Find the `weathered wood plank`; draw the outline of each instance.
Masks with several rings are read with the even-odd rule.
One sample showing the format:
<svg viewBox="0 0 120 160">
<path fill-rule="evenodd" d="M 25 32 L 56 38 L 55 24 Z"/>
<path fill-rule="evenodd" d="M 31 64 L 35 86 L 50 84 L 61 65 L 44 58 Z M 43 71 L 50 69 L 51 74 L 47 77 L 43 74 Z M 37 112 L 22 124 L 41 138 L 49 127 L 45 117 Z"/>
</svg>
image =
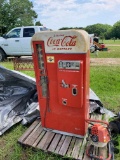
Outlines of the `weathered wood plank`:
<svg viewBox="0 0 120 160">
<path fill-rule="evenodd" d="M 99 148 L 95 146 L 94 147 L 93 155 L 94 155 L 98 156 L 99 152 Z M 94 159 L 93 158 L 93 160 L 94 160 Z"/>
<path fill-rule="evenodd" d="M 42 138 L 46 133 L 46 131 L 44 129 L 39 136 L 33 144 L 32 146 L 35 147 L 37 147 L 38 144 Z"/>
<path fill-rule="evenodd" d="M 89 158 L 88 155 L 86 153 L 87 149 L 91 146 L 90 145 L 88 142 L 86 145 L 85 152 L 83 158 L 83 160 L 91 160 L 90 156 Z"/>
<path fill-rule="evenodd" d="M 38 124 L 39 122 L 40 124 L 40 120 L 37 120 L 32 123 L 32 124 L 26 131 L 18 140 L 19 143 L 23 143 L 24 141 L 34 129 Z"/>
<path fill-rule="evenodd" d="M 44 150 L 46 150 L 53 137 L 53 136 L 56 134 L 50 131 L 47 131 L 43 138 L 42 139 L 37 146 L 37 148 Z"/>
<path fill-rule="evenodd" d="M 58 144 L 60 139 L 62 135 L 60 134 L 56 134 L 49 147 L 48 150 L 49 151 L 54 153 L 55 149 L 56 149 L 57 145 Z"/>
<path fill-rule="evenodd" d="M 100 148 L 99 146 L 99 154 L 97 155 L 102 156 L 103 156 L 105 160 L 106 158 L 107 160 L 107 149 L 108 151 L 107 146 Z"/>
<path fill-rule="evenodd" d="M 43 130 L 43 127 L 41 127 L 41 123 L 40 122 L 28 137 L 24 142 L 24 144 L 29 145 L 33 145 L 33 144 L 36 140 L 40 134 Z"/>
<path fill-rule="evenodd" d="M 82 144 L 78 158 L 79 159 L 81 160 L 83 158 L 83 154 L 84 155 L 86 151 L 85 152 L 85 147 L 87 142 L 88 132 L 87 132 L 82 143 Z"/>
<path fill-rule="evenodd" d="M 66 136 L 64 135 L 62 135 L 61 139 L 58 144 L 57 149 L 56 147 L 55 153 L 58 154 L 61 147 L 64 141 Z"/>
<path fill-rule="evenodd" d="M 66 136 L 66 137 L 63 143 L 61 148 L 60 149 L 59 154 L 64 156 L 66 153 L 72 138 L 71 136 Z"/>
<path fill-rule="evenodd" d="M 55 134 L 56 133 L 52 133 L 52 131 L 49 135 L 43 148 L 43 150 L 46 150 L 49 146 L 49 145 L 53 138 Z"/>
<path fill-rule="evenodd" d="M 75 144 L 71 155 L 73 159 L 74 158 L 77 159 L 79 155 L 81 145 L 83 141 L 83 139 L 77 138 L 76 139 Z"/>
<path fill-rule="evenodd" d="M 76 138 L 74 137 L 73 137 L 70 144 L 66 155 L 67 157 L 71 157 L 71 155 L 75 142 Z"/>
</svg>

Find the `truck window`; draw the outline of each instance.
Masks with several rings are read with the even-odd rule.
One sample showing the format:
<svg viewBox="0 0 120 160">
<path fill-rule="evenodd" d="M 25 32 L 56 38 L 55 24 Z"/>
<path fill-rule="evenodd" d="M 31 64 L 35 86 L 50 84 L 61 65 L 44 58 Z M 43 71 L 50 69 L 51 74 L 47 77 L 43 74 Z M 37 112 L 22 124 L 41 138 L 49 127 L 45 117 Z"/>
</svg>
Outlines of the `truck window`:
<svg viewBox="0 0 120 160">
<path fill-rule="evenodd" d="M 41 28 L 40 27 L 40 31 L 44 31 L 49 30 L 45 27 Z"/>
<path fill-rule="evenodd" d="M 34 28 L 24 28 L 23 31 L 23 37 L 32 37 L 35 33 L 35 32 Z"/>
<path fill-rule="evenodd" d="M 20 33 L 21 29 L 19 28 L 17 29 L 15 29 L 8 33 L 7 36 L 9 38 L 19 38 L 20 37 Z"/>
</svg>

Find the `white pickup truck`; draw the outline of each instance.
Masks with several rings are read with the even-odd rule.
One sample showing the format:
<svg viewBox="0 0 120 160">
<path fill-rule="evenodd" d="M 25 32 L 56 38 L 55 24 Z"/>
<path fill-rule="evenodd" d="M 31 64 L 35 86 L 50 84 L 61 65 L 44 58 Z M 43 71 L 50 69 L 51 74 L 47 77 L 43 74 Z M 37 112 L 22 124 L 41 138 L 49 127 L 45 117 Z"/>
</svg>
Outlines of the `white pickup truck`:
<svg viewBox="0 0 120 160">
<path fill-rule="evenodd" d="M 23 27 L 20 27 L 14 28 L 7 33 L 8 34 L 3 35 L 3 37 L 0 37 L 0 61 L 5 61 L 3 60 L 10 56 L 14 56 L 16 57 L 32 55 L 31 51 L 31 47 L 30 42 L 31 44 L 31 38 L 34 34 L 34 33 L 42 31 L 44 31 L 49 30 L 45 27 L 41 26 L 27 26 Z"/>
</svg>

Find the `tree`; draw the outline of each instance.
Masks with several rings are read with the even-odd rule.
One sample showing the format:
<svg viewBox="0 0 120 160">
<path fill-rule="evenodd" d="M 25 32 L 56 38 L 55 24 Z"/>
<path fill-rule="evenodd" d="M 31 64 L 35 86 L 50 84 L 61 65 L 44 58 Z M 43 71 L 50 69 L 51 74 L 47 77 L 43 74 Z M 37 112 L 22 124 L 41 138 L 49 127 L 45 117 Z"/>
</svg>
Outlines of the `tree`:
<svg viewBox="0 0 120 160">
<path fill-rule="evenodd" d="M 102 43 L 105 38 L 104 34 L 102 33 L 101 32 L 100 36 L 99 36 L 102 41 Z"/>
<path fill-rule="evenodd" d="M 111 39 L 113 37 L 112 28 L 110 28 L 106 31 L 108 32 L 105 32 L 104 36 L 105 34 L 105 39 Z"/>
<path fill-rule="evenodd" d="M 20 1 L 22 0 L 1 0 L 2 4 L 1 2 L 2 6 L 0 12 L 0 16 L 3 15 L 1 20 L 0 23 L 1 24 L 2 24 L 2 27 L 7 28 L 7 31 L 11 29 L 12 28 L 20 26 L 23 26 L 34 25 L 34 21 L 37 17 L 37 15 L 35 11 L 33 10 L 33 6 L 32 2 L 31 2 L 28 0 Z M 1 28 L 1 25 L 0 26 Z"/>
<path fill-rule="evenodd" d="M 118 21 L 113 25 L 112 32 L 112 36 L 116 38 L 120 38 L 120 20 Z"/>
<path fill-rule="evenodd" d="M 5 31 L 4 24 L 4 15 L 5 17 L 4 13 L 5 7 L 4 8 L 6 1 L 4 0 L 0 0 L 0 35 Z"/>
<path fill-rule="evenodd" d="M 82 27 L 63 27 L 58 30 L 63 30 L 76 29 L 85 29 Z"/>
<path fill-rule="evenodd" d="M 35 26 L 43 26 L 43 23 L 42 25 L 40 21 L 37 21 L 35 24 Z"/>
<path fill-rule="evenodd" d="M 97 36 L 105 37 L 105 33 L 111 28 L 113 27 L 107 24 L 103 24 L 97 23 L 99 24 L 95 24 L 87 26 L 85 29 L 89 34 L 92 34 L 93 33 Z"/>
</svg>

